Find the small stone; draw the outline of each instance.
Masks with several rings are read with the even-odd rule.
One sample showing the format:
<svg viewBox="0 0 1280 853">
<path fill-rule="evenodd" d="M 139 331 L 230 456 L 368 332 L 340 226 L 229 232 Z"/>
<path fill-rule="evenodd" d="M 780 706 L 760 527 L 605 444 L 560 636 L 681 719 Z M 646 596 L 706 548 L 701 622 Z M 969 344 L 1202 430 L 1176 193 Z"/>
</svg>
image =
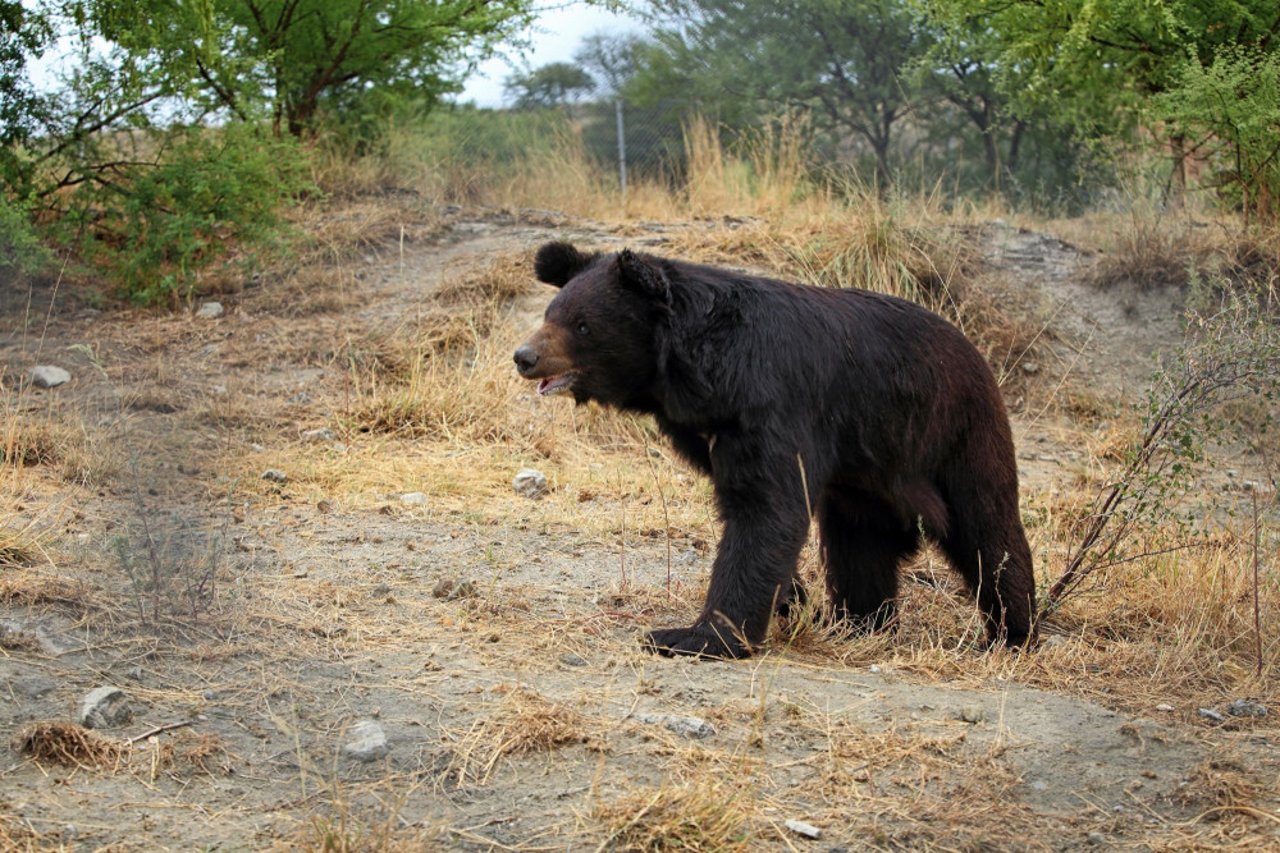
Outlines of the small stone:
<svg viewBox="0 0 1280 853">
<path fill-rule="evenodd" d="M 540 498 L 547 493 L 547 481 L 545 475 L 536 469 L 526 468 L 519 471 L 515 476 L 512 482 L 514 490 L 518 493 L 532 499 Z"/>
<path fill-rule="evenodd" d="M 335 437 L 333 430 L 327 427 L 306 430 L 301 434 L 303 439 L 307 441 L 316 442 L 332 441 Z"/>
<path fill-rule="evenodd" d="M 687 738 L 701 739 L 715 734 L 715 729 L 711 724 L 700 718 L 680 715 L 642 713 L 635 716 L 636 721 L 646 724 L 659 724 L 676 734 Z"/>
<path fill-rule="evenodd" d="M 280 484 L 284 484 L 288 482 L 288 476 L 284 472 L 277 469 L 265 469 L 261 475 L 261 479 Z"/>
<path fill-rule="evenodd" d="M 214 301 L 209 301 L 202 304 L 195 313 L 195 317 L 202 319 L 216 319 L 220 317 L 224 314 L 224 307 L 220 302 Z"/>
<path fill-rule="evenodd" d="M 821 829 L 802 821 L 791 819 L 787 819 L 784 824 L 787 829 L 794 833 L 803 837 L 816 840 L 821 837 Z"/>
<path fill-rule="evenodd" d="M 454 586 L 447 596 L 448 600 L 455 600 L 474 597 L 477 593 L 476 586 L 474 582 L 470 580 L 464 580 Z"/>
<path fill-rule="evenodd" d="M 879 674 L 882 672 L 882 668 L 877 664 L 872 664 L 868 667 L 868 671 L 873 674 Z"/>
<path fill-rule="evenodd" d="M 70 373 L 64 369 L 56 366 L 46 365 L 33 367 L 30 373 L 30 381 L 38 388 L 53 388 L 69 382 L 71 378 Z"/>
<path fill-rule="evenodd" d="M 427 504 L 428 500 L 427 496 L 421 492 L 411 492 L 400 495 L 400 501 L 405 504 L 419 506 Z"/>
<path fill-rule="evenodd" d="M 1268 710 L 1263 704 L 1243 698 L 1234 700 L 1227 708 L 1227 713 L 1233 716 L 1240 717 L 1256 717 L 1258 718 L 1267 716 Z"/>
<path fill-rule="evenodd" d="M 1029 375 L 1035 375 L 1040 371 L 1040 367 L 1037 362 L 1031 361 L 1025 361 L 1021 363 L 1021 368 L 1023 372 Z"/>
<path fill-rule="evenodd" d="M 1106 844 L 1107 840 L 1105 835 L 1100 832 L 1095 831 L 1087 833 L 1087 840 L 1090 845 L 1097 846 Z"/>
<path fill-rule="evenodd" d="M 560 656 L 559 660 L 564 665 L 572 667 L 582 667 L 587 665 L 587 660 L 579 655 L 572 653 L 567 653 Z"/>
<path fill-rule="evenodd" d="M 985 718 L 985 712 L 981 705 L 966 705 L 959 710 L 958 715 L 958 719 L 965 722 L 973 724 L 982 722 Z"/>
<path fill-rule="evenodd" d="M 353 725 L 348 733 L 350 739 L 342 748 L 345 756 L 361 762 L 372 762 L 387 755 L 390 750 L 385 733 L 380 724 L 372 720 L 361 720 Z"/>
<path fill-rule="evenodd" d="M 454 586 L 453 579 L 443 578 L 436 583 L 432 590 L 433 597 L 440 599 L 444 599 L 448 597 L 452 591 Z"/>
<path fill-rule="evenodd" d="M 1224 721 L 1225 717 L 1219 712 L 1213 709 L 1207 708 L 1199 708 L 1198 711 L 1199 716 L 1215 721 L 1220 722 Z"/>
<path fill-rule="evenodd" d="M 129 722 L 132 718 L 132 711 L 122 690 L 113 686 L 103 686 L 90 691 L 84 698 L 79 716 L 79 723 L 87 728 L 98 729 L 110 728 Z"/>
<path fill-rule="evenodd" d="M 1155 710 L 1163 712 L 1171 712 L 1175 710 L 1175 707 L 1167 703 L 1161 703 L 1155 706 Z"/>
<path fill-rule="evenodd" d="M 389 585 L 383 582 L 376 585 L 370 592 L 370 596 L 374 598 L 384 598 L 391 593 L 392 589 Z"/>
</svg>

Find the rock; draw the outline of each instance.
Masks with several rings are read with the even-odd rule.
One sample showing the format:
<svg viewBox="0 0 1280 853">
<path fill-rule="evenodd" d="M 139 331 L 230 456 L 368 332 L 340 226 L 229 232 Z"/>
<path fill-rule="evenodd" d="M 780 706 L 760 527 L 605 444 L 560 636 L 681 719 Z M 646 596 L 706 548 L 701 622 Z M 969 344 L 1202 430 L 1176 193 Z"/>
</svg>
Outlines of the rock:
<svg viewBox="0 0 1280 853">
<path fill-rule="evenodd" d="M 1035 375 L 1040 371 L 1040 367 L 1037 362 L 1031 361 L 1025 361 L 1021 363 L 1021 368 L 1023 372 L 1029 375 Z"/>
<path fill-rule="evenodd" d="M 985 710 L 979 705 L 967 705 L 961 708 L 958 713 L 957 718 L 962 721 L 973 724 L 979 723 L 985 720 Z"/>
<path fill-rule="evenodd" d="M 1094 831 L 1088 833 L 1087 838 L 1089 844 L 1095 846 L 1105 845 L 1107 842 L 1106 836 L 1100 832 Z"/>
<path fill-rule="evenodd" d="M 304 440 L 314 442 L 332 441 L 336 436 L 332 429 L 326 427 L 321 428 L 306 430 L 301 434 Z"/>
<path fill-rule="evenodd" d="M 1238 717 L 1263 717 L 1267 716 L 1268 711 L 1264 704 L 1243 698 L 1234 700 L 1226 709 L 1228 714 Z"/>
<path fill-rule="evenodd" d="M 441 599 L 454 600 L 473 597 L 476 593 L 476 587 L 473 581 L 467 579 L 457 583 L 453 579 L 445 578 L 437 582 L 432 590 L 433 597 Z"/>
<path fill-rule="evenodd" d="M 547 493 L 547 481 L 545 475 L 536 469 L 526 468 L 519 471 L 515 476 L 512 483 L 514 490 L 518 493 L 532 499 L 540 498 Z"/>
<path fill-rule="evenodd" d="M 1198 711 L 1199 716 L 1215 721 L 1220 722 L 1224 721 L 1225 717 L 1219 712 L 1213 709 L 1207 708 L 1199 708 Z"/>
<path fill-rule="evenodd" d="M 1155 710 L 1163 712 L 1171 712 L 1175 710 L 1174 706 L 1167 703 L 1161 703 L 1155 706 Z"/>
<path fill-rule="evenodd" d="M 69 372 L 62 368 L 50 365 L 41 365 L 33 368 L 30 372 L 30 382 L 38 388 L 53 388 L 69 382 L 71 378 Z"/>
<path fill-rule="evenodd" d="M 560 656 L 559 660 L 563 665 L 574 667 L 582 667 L 588 665 L 586 659 L 574 653 L 567 653 Z"/>
<path fill-rule="evenodd" d="M 391 586 L 384 582 L 380 582 L 370 591 L 370 596 L 374 598 L 384 598 L 392 592 Z"/>
<path fill-rule="evenodd" d="M 882 674 L 882 668 L 877 664 L 872 664 L 868 666 L 868 671 L 872 674 Z"/>
<path fill-rule="evenodd" d="M 84 698 L 79 716 L 79 723 L 87 728 L 98 729 L 110 728 L 129 722 L 132 718 L 132 711 L 122 690 L 113 686 L 102 686 L 91 691 Z"/>
<path fill-rule="evenodd" d="M 784 826 L 792 832 L 803 837 L 816 840 L 821 837 L 821 829 L 802 821 L 791 819 L 785 821 Z"/>
<path fill-rule="evenodd" d="M 411 492 L 400 495 L 400 501 L 405 504 L 419 506 L 427 504 L 428 500 L 427 496 L 421 492 Z"/>
<path fill-rule="evenodd" d="M 385 733 L 380 724 L 373 720 L 362 720 L 355 723 L 348 732 L 349 740 L 342 749 L 344 755 L 360 762 L 372 762 L 387 755 L 390 750 Z"/>
<path fill-rule="evenodd" d="M 261 479 L 278 484 L 284 484 L 288 482 L 288 475 L 277 469 L 265 469 L 261 475 Z"/>
<path fill-rule="evenodd" d="M 202 304 L 195 313 L 195 317 L 201 319 L 216 319 L 222 316 L 225 311 L 224 307 L 220 302 L 214 301 L 209 301 Z"/>
<path fill-rule="evenodd" d="M 637 721 L 646 724 L 659 724 L 676 734 L 687 738 L 700 739 L 716 734 L 716 730 L 711 724 L 700 718 L 690 716 L 663 714 L 642 713 L 634 716 Z"/>
</svg>

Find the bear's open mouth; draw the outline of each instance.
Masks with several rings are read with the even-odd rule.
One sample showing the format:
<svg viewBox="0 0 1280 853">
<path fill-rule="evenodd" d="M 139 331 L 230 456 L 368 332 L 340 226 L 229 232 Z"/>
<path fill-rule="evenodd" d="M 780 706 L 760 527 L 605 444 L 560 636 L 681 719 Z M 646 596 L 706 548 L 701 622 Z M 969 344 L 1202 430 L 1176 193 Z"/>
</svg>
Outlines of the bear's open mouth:
<svg viewBox="0 0 1280 853">
<path fill-rule="evenodd" d="M 544 396 L 567 392 L 572 384 L 576 374 L 570 372 L 540 379 L 537 388 L 537 394 Z"/>
</svg>

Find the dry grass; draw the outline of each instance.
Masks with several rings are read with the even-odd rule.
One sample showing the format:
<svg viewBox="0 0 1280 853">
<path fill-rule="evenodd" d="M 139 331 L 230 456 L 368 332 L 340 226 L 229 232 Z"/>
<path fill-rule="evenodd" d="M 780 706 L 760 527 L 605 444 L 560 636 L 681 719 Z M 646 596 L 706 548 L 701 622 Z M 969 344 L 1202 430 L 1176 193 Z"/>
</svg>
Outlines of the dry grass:
<svg viewBox="0 0 1280 853">
<path fill-rule="evenodd" d="M 126 760 L 130 750 L 127 743 L 104 737 L 90 730 L 74 724 L 58 721 L 46 721 L 26 724 L 16 732 L 11 742 L 12 749 L 37 761 L 70 766 L 104 769 L 119 769 Z"/>
<path fill-rule="evenodd" d="M 508 690 L 498 708 L 486 718 L 477 721 L 466 731 L 452 737 L 451 758 L 447 773 L 458 785 L 484 785 L 494 773 L 500 760 L 506 757 L 553 750 L 569 744 L 586 742 L 590 738 L 586 718 L 569 707 L 547 700 L 531 689 L 516 687 Z"/>
<path fill-rule="evenodd" d="M 650 851 L 684 850 L 706 853 L 713 851 L 743 851 L 752 849 L 751 812 L 747 792 L 738 784 L 706 775 L 694 781 L 670 783 L 657 788 L 637 790 L 594 806 L 591 817 L 601 838 L 596 850 Z"/>
</svg>

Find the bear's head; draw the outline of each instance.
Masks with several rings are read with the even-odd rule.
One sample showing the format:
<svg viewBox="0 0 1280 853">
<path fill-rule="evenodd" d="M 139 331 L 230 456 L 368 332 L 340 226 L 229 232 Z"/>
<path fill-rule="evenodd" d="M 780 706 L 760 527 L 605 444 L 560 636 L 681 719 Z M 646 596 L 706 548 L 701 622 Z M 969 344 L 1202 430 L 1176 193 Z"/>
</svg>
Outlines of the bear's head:
<svg viewBox="0 0 1280 853">
<path fill-rule="evenodd" d="M 543 325 L 515 351 L 514 359 L 521 377 L 539 380 L 538 394 L 571 393 L 578 403 L 590 400 L 623 408 L 642 409 L 652 408 L 657 364 L 656 332 L 670 306 L 669 284 L 660 262 L 626 250 L 616 254 L 583 253 L 569 243 L 553 242 L 542 246 L 534 259 L 537 279 L 561 289 L 546 309 Z"/>
</svg>

